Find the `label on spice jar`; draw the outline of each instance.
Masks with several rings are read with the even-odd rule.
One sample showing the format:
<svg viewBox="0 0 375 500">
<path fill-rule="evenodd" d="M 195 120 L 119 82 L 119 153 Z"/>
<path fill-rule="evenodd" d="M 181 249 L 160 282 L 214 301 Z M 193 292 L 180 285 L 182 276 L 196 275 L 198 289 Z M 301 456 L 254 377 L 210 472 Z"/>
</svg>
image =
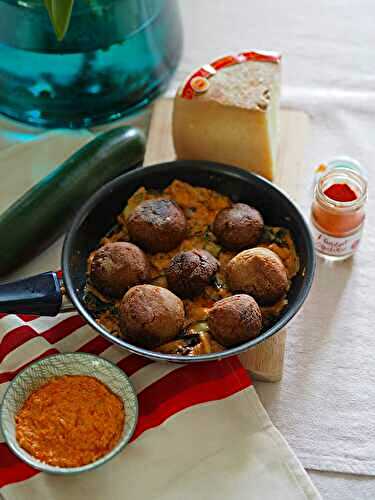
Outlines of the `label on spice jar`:
<svg viewBox="0 0 375 500">
<path fill-rule="evenodd" d="M 321 253 L 326 255 L 339 257 L 344 256 L 348 256 L 352 254 L 356 251 L 361 239 L 362 231 L 362 227 L 355 233 L 349 236 L 345 237 L 336 237 L 323 233 L 313 226 L 313 233 L 315 245 L 316 250 Z"/>
</svg>

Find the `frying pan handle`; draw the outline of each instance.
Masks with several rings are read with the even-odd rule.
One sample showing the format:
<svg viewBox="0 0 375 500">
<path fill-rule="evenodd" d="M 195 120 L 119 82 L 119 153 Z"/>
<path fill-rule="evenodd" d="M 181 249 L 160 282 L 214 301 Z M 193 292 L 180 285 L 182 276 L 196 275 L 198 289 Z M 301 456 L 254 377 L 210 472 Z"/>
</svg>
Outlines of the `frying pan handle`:
<svg viewBox="0 0 375 500">
<path fill-rule="evenodd" d="M 63 296 L 60 280 L 55 272 L 48 272 L 24 279 L 0 285 L 0 312 L 22 314 L 28 314 L 46 316 L 55 316 L 62 310 Z"/>
</svg>

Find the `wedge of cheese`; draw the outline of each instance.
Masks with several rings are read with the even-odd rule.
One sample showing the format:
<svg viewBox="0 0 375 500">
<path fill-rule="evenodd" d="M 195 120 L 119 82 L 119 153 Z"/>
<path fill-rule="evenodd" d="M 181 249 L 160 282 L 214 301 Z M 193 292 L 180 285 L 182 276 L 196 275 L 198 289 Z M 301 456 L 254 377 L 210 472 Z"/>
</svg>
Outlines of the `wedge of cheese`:
<svg viewBox="0 0 375 500">
<path fill-rule="evenodd" d="M 175 98 L 173 116 L 173 137 L 177 159 L 208 160 L 237 166 L 252 171 L 272 180 L 275 173 L 278 139 L 278 127 L 280 84 L 280 56 L 273 53 L 248 52 L 220 59 L 195 71 L 179 89 Z"/>
</svg>

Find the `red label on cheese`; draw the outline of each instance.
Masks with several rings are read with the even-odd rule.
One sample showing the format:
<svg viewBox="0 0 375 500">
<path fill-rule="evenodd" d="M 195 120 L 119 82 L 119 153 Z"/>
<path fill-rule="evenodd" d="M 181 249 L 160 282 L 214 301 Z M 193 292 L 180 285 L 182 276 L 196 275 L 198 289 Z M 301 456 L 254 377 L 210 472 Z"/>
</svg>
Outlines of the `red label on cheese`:
<svg viewBox="0 0 375 500">
<path fill-rule="evenodd" d="M 219 70 L 223 68 L 244 62 L 249 61 L 269 62 L 274 63 L 279 63 L 281 59 L 281 55 L 274 52 L 261 52 L 249 51 L 247 52 L 243 52 L 236 55 L 229 55 L 216 60 L 207 65 L 204 66 L 193 73 L 188 79 L 184 86 L 181 94 L 183 98 L 192 99 L 197 94 L 191 84 L 193 79 L 197 77 L 210 78 Z"/>
</svg>

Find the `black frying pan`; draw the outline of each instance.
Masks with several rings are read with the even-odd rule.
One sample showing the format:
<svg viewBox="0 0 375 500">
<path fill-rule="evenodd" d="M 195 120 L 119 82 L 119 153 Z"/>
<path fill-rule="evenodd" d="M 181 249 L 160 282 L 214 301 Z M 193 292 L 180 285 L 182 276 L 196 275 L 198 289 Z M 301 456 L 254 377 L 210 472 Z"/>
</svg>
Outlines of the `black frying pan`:
<svg viewBox="0 0 375 500">
<path fill-rule="evenodd" d="M 54 272 L 47 273 L 13 283 L 0 285 L 0 312 L 35 314 L 53 316 L 62 310 L 63 301 L 61 288 L 63 283 L 67 295 L 74 306 L 90 325 L 106 338 L 115 344 L 134 353 L 156 360 L 191 363 L 217 359 L 241 353 L 272 336 L 285 326 L 299 310 L 308 295 L 312 283 L 315 267 L 315 258 L 312 237 L 302 214 L 285 193 L 263 178 L 240 169 L 220 164 L 203 161 L 174 161 L 153 166 L 140 168 L 121 176 L 107 184 L 88 200 L 76 216 L 67 234 L 63 248 L 62 261 L 63 281 L 59 280 Z M 103 327 L 98 325 L 83 301 L 83 296 L 86 279 L 87 259 L 91 251 L 97 247 L 100 239 L 114 226 L 117 216 L 125 206 L 129 197 L 141 186 L 158 190 L 162 190 L 176 178 L 194 185 L 212 189 L 228 196 L 235 202 L 245 202 L 257 208 L 262 214 L 267 225 L 284 226 L 291 230 L 301 263 L 300 271 L 294 279 L 288 295 L 288 304 L 275 324 L 256 338 L 241 345 L 222 352 L 192 357 L 185 357 L 154 352 L 132 345 L 120 338 L 113 336 Z"/>
</svg>

